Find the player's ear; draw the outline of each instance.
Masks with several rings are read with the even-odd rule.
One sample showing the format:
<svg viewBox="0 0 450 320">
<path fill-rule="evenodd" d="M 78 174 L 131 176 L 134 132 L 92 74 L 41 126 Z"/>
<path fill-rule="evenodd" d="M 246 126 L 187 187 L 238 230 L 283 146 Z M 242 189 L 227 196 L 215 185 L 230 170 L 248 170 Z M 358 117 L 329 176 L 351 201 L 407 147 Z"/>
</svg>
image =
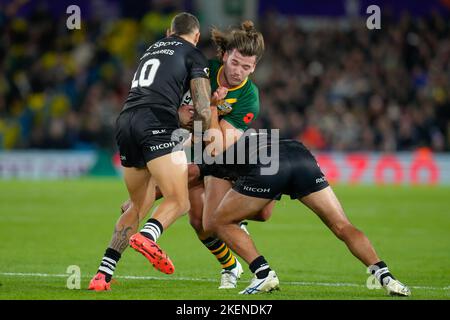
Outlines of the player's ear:
<svg viewBox="0 0 450 320">
<path fill-rule="evenodd" d="M 168 37 L 172 34 L 171 33 L 170 29 L 166 29 L 166 37 Z"/>
<path fill-rule="evenodd" d="M 200 39 L 200 32 L 197 32 L 194 37 L 194 41 L 196 45 L 199 41 Z"/>
<path fill-rule="evenodd" d="M 222 63 L 225 63 L 228 59 L 229 56 L 228 51 L 225 51 L 222 58 Z"/>
</svg>

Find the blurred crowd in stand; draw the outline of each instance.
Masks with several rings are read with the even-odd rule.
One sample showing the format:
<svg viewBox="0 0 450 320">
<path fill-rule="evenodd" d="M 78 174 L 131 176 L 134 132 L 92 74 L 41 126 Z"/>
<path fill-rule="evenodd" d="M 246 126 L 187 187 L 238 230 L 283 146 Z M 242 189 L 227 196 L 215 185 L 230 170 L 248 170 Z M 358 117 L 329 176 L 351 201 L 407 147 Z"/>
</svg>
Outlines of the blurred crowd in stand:
<svg viewBox="0 0 450 320">
<path fill-rule="evenodd" d="M 425 146 L 435 151 L 450 151 L 450 21 L 435 13 L 419 18 L 405 14 L 398 18 L 383 17 L 381 30 L 368 30 L 364 20 L 352 21 L 347 28 L 335 28 L 328 26 L 306 29 L 295 19 L 269 13 L 256 24 L 265 37 L 266 51 L 252 79 L 260 88 L 261 113 L 254 126 L 258 128 L 279 128 L 282 137 L 298 139 L 314 150 L 335 151 L 406 151 Z M 0 149 L 114 149 L 114 123 L 128 93 L 138 59 L 150 43 L 163 36 L 176 8 L 152 8 L 138 19 L 121 17 L 118 10 L 104 8 L 110 13 L 83 19 L 81 30 L 67 30 L 66 15 L 56 20 L 44 6 L 37 7 L 26 17 L 16 16 L 15 6 L 0 5 Z M 209 34 L 203 34 L 202 48 L 210 58 L 216 54 L 208 40 Z"/>
</svg>

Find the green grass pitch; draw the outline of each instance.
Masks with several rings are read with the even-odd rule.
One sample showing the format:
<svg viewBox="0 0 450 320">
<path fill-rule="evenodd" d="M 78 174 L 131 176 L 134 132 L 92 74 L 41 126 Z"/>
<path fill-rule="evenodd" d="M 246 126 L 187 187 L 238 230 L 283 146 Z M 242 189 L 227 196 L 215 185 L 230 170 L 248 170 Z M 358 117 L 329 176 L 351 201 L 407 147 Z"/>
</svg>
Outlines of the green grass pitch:
<svg viewBox="0 0 450 320">
<path fill-rule="evenodd" d="M 114 224 L 119 214 L 119 205 L 126 196 L 126 190 L 121 180 L 112 178 L 57 181 L 0 181 L 0 299 L 173 299 L 177 300 L 210 299 L 244 300 L 249 299 L 404 299 L 385 296 L 384 290 L 368 290 L 365 285 L 368 277 L 365 267 L 349 253 L 344 244 L 335 238 L 316 216 L 298 202 L 283 198 L 276 206 L 272 218 L 267 222 L 250 222 L 249 229 L 257 246 L 280 278 L 281 291 L 263 295 L 247 297 L 236 294 L 250 282 L 251 275 L 247 266 L 237 289 L 224 291 L 218 289 L 220 267 L 213 257 L 198 241 L 185 216 L 164 232 L 159 242 L 171 257 L 176 267 L 174 275 L 164 275 L 154 270 L 142 256 L 130 249 L 126 250 L 116 270 L 116 282 L 110 292 L 97 293 L 86 290 L 89 280 L 96 271 L 103 253 L 110 239 Z M 352 222 L 366 233 L 380 255 L 388 264 L 392 273 L 412 289 L 412 299 L 450 299 L 450 187 L 396 187 L 336 186 L 335 190 Z M 66 286 L 68 275 L 66 271 L 69 265 L 78 265 L 81 271 L 81 290 L 69 290 Z"/>
</svg>

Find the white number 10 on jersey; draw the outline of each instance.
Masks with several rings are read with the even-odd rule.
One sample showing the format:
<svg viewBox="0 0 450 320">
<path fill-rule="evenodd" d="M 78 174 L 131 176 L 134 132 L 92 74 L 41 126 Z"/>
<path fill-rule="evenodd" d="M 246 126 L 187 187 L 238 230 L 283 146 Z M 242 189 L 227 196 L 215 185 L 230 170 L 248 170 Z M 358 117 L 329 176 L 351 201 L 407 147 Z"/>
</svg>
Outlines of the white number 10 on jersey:
<svg viewBox="0 0 450 320">
<path fill-rule="evenodd" d="M 159 59 L 148 59 L 143 65 L 139 73 L 139 68 L 136 72 L 133 79 L 131 88 L 134 88 L 138 86 L 142 87 L 146 87 L 151 85 L 153 82 L 155 78 L 156 73 L 160 65 L 160 63 Z M 146 70 L 149 69 L 148 71 Z"/>
</svg>

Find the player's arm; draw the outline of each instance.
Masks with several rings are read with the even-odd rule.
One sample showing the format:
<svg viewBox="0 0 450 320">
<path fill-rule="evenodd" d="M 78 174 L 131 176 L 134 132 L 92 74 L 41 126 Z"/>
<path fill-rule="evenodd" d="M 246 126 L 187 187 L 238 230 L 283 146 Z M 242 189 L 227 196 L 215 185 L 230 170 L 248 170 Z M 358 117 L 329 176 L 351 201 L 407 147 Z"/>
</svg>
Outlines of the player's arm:
<svg viewBox="0 0 450 320">
<path fill-rule="evenodd" d="M 211 118 L 210 102 L 211 92 L 211 88 L 209 79 L 205 78 L 195 78 L 190 81 L 190 89 L 192 97 L 194 108 L 194 121 L 202 121 L 202 130 L 204 131 L 210 128 Z"/>
<path fill-rule="evenodd" d="M 243 131 L 235 127 L 224 119 L 222 119 L 219 124 L 220 124 L 220 128 L 222 133 L 223 141 L 223 151 L 225 150 L 233 144 L 243 135 Z"/>
<path fill-rule="evenodd" d="M 190 89 L 192 100 L 194 107 L 194 121 L 202 121 L 202 131 L 206 130 L 210 127 L 211 115 L 210 107 L 211 93 L 211 87 L 209 77 L 209 66 L 208 61 L 200 51 L 196 49 L 191 51 L 187 58 L 187 68 L 189 69 Z"/>
<path fill-rule="evenodd" d="M 224 136 L 221 125 L 219 121 L 219 113 L 218 104 L 222 102 L 225 98 L 228 92 L 227 88 L 219 86 L 216 90 L 212 95 L 211 100 L 211 124 L 210 129 L 207 133 L 204 138 L 205 143 L 207 147 L 207 151 L 210 155 L 215 156 L 223 152 L 227 148 L 224 145 Z"/>
<path fill-rule="evenodd" d="M 211 109 L 211 125 L 209 133 L 205 138 L 206 144 L 209 152 L 214 156 L 216 156 L 224 151 L 233 144 L 242 136 L 243 132 L 242 130 L 236 128 L 225 120 L 218 120 L 217 108 L 212 106 Z"/>
<path fill-rule="evenodd" d="M 216 156 L 222 152 L 223 140 L 218 118 L 218 112 L 216 106 L 210 106 L 211 114 L 211 124 L 209 130 L 205 133 L 204 140 L 206 147 L 206 152 L 212 156 Z"/>
<path fill-rule="evenodd" d="M 225 150 L 237 141 L 249 127 L 252 122 L 256 118 L 259 113 L 260 106 L 259 105 L 259 94 L 256 87 L 252 87 L 252 90 L 246 93 L 245 97 L 241 98 L 240 101 L 235 104 L 232 111 L 224 116 L 220 121 L 220 126 L 223 137 L 223 150 Z"/>
<path fill-rule="evenodd" d="M 206 146 L 207 152 L 211 154 L 212 156 L 216 156 L 224 151 L 238 140 L 242 135 L 243 131 L 235 127 L 223 119 L 219 121 L 218 119 L 217 108 L 211 106 L 212 113 L 212 117 L 211 126 L 207 136 L 205 136 Z"/>
<path fill-rule="evenodd" d="M 216 91 L 212 94 L 211 101 L 211 123 L 210 128 L 206 134 L 204 138 L 205 143 L 207 147 L 207 152 L 209 152 L 212 156 L 216 156 L 224 150 L 223 145 L 223 136 L 221 127 L 219 123 L 219 115 L 218 111 L 217 104 L 225 98 L 227 94 L 228 89 L 224 87 L 218 87 Z"/>
</svg>

